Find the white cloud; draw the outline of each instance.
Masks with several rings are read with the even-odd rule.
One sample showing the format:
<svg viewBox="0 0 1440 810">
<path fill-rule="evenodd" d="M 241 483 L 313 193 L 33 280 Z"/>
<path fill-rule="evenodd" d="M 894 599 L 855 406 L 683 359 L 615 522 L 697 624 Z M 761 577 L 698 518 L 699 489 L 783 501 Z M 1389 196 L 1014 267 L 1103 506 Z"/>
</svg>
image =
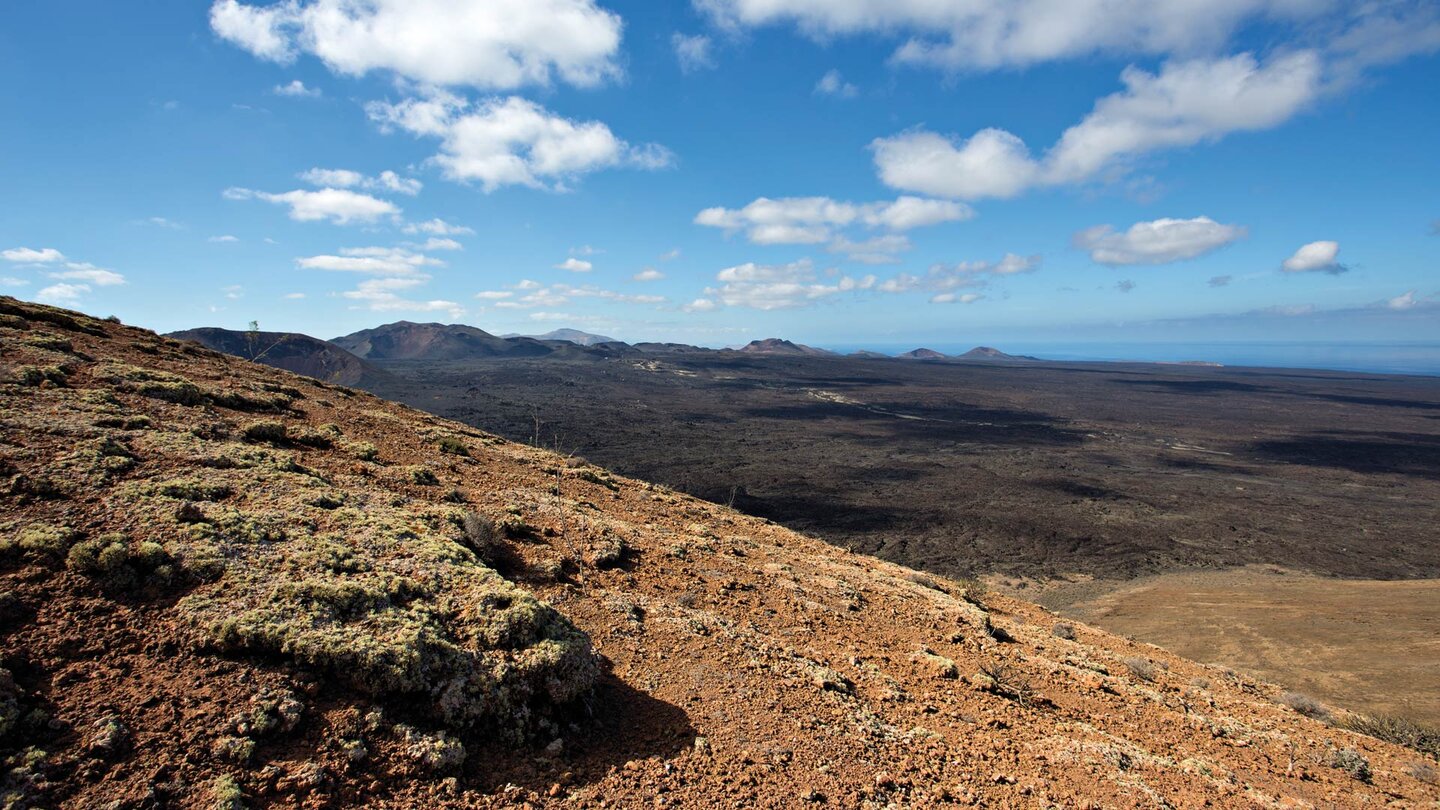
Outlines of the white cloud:
<svg viewBox="0 0 1440 810">
<path fill-rule="evenodd" d="M 590 285 L 577 286 L 561 283 L 545 285 L 529 280 L 522 280 L 505 290 L 485 291 L 476 294 L 477 298 L 495 301 L 495 307 L 509 309 L 534 309 L 564 306 L 576 299 L 596 299 L 620 303 L 647 305 L 663 304 L 667 299 L 663 296 L 627 294 Z"/>
<path fill-rule="evenodd" d="M 590 272 L 593 268 L 593 264 L 588 261 L 578 259 L 571 257 L 558 264 L 554 265 L 554 268 L 579 273 Z"/>
<path fill-rule="evenodd" d="M 447 236 L 474 235 L 474 230 L 468 227 L 453 225 L 441 219 L 436 218 L 420 223 L 408 223 L 401 230 L 407 234 L 414 234 L 421 233 L 436 236 Z"/>
<path fill-rule="evenodd" d="M 701 0 L 696 4 L 726 28 L 791 23 L 818 39 L 862 33 L 899 34 L 908 37 L 891 58 L 896 62 L 951 70 L 1013 67 L 1098 54 L 1191 54 L 1223 46 L 1240 27 L 1251 21 L 1307 22 L 1335 5 L 1323 0 L 1221 0 L 1217 2 L 1143 2 L 1136 0 L 1112 0 L 1108 2 L 1059 3 L 1048 0 L 830 0 Z"/>
<path fill-rule="evenodd" d="M 1348 268 L 1337 261 L 1339 246 L 1338 242 L 1322 240 L 1309 243 L 1302 246 L 1289 258 L 1282 263 L 1282 269 L 1287 273 L 1318 272 L 1336 275 L 1346 272 Z"/>
<path fill-rule="evenodd" d="M 875 281 L 873 275 L 856 280 L 846 275 L 835 278 L 829 283 L 821 282 L 810 259 L 802 259 L 796 262 L 782 265 L 760 265 L 752 262 L 723 269 L 716 276 L 719 286 L 708 288 L 704 291 L 708 299 L 728 307 L 745 307 L 764 311 L 805 307 L 843 292 L 873 288 Z"/>
<path fill-rule="evenodd" d="M 588 244 L 577 247 L 573 247 L 569 249 L 569 254 L 573 256 L 584 256 L 599 255 L 606 252 L 602 249 L 596 248 Z"/>
<path fill-rule="evenodd" d="M 48 273 L 50 277 L 58 280 L 75 281 L 83 282 L 97 286 L 114 286 L 126 284 L 125 278 L 122 274 L 87 263 L 80 263 L 67 263 L 64 271 Z"/>
<path fill-rule="evenodd" d="M 678 258 L 682 255 L 681 249 L 677 247 L 665 252 L 658 257 L 659 261 L 666 262 L 674 260 Z M 1440 225 L 1437 225 L 1437 231 L 1440 231 Z"/>
<path fill-rule="evenodd" d="M 615 61 L 620 46 L 622 18 L 588 0 L 292 0 L 262 7 L 229 0 L 217 0 L 210 9 L 210 23 L 216 34 L 263 59 L 289 65 L 301 53 L 315 55 L 333 72 L 354 77 L 381 69 L 428 85 L 470 85 L 490 89 L 511 89 L 527 85 L 548 85 L 556 78 L 577 86 L 590 87 L 621 73 Z"/>
<path fill-rule="evenodd" d="M 347 225 L 355 223 L 373 223 L 385 217 L 398 216 L 402 211 L 392 203 L 364 194 L 340 188 L 325 188 L 313 191 L 297 190 L 276 194 L 241 188 L 229 188 L 224 193 L 223 197 L 233 200 L 257 199 L 276 204 L 289 206 L 291 219 L 298 221 L 315 221 L 328 220 L 339 225 Z"/>
<path fill-rule="evenodd" d="M 369 310 L 379 312 L 445 312 L 452 318 L 458 319 L 464 312 L 464 308 L 456 302 L 445 300 L 415 300 L 402 297 L 398 291 L 411 289 L 428 281 L 429 277 L 424 275 L 407 278 L 390 278 L 368 279 L 360 282 L 355 290 L 341 292 L 343 297 L 364 302 Z"/>
<path fill-rule="evenodd" d="M 309 88 L 302 81 L 297 79 L 290 82 L 284 85 L 277 85 L 272 89 L 272 93 L 280 96 L 306 98 L 318 98 L 322 96 L 322 92 L 317 88 Z"/>
<path fill-rule="evenodd" d="M 231 235 L 216 235 L 208 238 L 207 242 L 223 244 L 227 243 L 236 243 L 240 241 L 238 237 Z"/>
<path fill-rule="evenodd" d="M 835 69 L 831 69 L 818 81 L 813 90 L 813 94 L 832 96 L 843 98 L 854 98 L 858 93 L 858 89 L 855 85 L 845 81 L 841 73 Z"/>
<path fill-rule="evenodd" d="M 314 186 L 334 188 L 360 188 L 368 190 L 386 190 L 410 196 L 416 196 L 423 188 L 421 181 L 410 178 L 403 178 L 393 171 L 386 170 L 376 177 L 369 177 L 353 170 L 313 168 L 300 174 L 299 178 Z"/>
<path fill-rule="evenodd" d="M 714 207 L 702 210 L 693 220 L 696 224 L 733 231 L 744 230 L 750 242 L 757 244 L 814 244 L 831 240 L 835 230 L 857 224 L 899 231 L 951 221 L 960 221 L 974 216 L 971 208 L 959 202 L 902 196 L 891 202 L 876 202 L 861 204 L 837 201 L 827 197 L 759 198 L 740 209 Z"/>
<path fill-rule="evenodd" d="M 503 186 L 517 185 L 566 191 L 567 182 L 600 169 L 625 166 L 654 170 L 672 165 L 673 155 L 662 146 L 651 144 L 634 146 L 616 137 L 606 125 L 597 121 L 579 122 L 557 116 L 535 103 L 519 97 L 493 98 L 474 103 L 449 93 L 437 92 L 422 98 L 409 98 L 397 103 L 371 102 L 366 108 L 370 118 L 385 128 L 398 128 L 417 135 L 440 138 L 441 152 L 429 160 L 438 165 L 447 178 L 459 182 L 478 182 L 487 193 Z"/>
<path fill-rule="evenodd" d="M 856 242 L 843 236 L 837 237 L 826 248 L 827 252 L 845 254 L 849 260 L 869 264 L 892 264 L 900 261 L 895 254 L 909 250 L 913 247 L 908 237 L 902 234 L 887 234 Z"/>
<path fill-rule="evenodd" d="M 306 298 L 306 294 L 301 292 L 292 292 L 284 295 L 283 298 L 287 300 L 300 300 Z"/>
<path fill-rule="evenodd" d="M 687 312 L 707 312 L 715 310 L 718 306 L 714 300 L 703 298 L 698 298 L 681 308 Z"/>
<path fill-rule="evenodd" d="M 183 229 L 183 225 L 163 217 L 155 216 L 147 219 L 146 222 L 155 226 L 168 229 L 177 230 Z"/>
<path fill-rule="evenodd" d="M 657 269 L 650 267 L 646 267 L 632 277 L 632 280 L 638 282 L 648 282 L 662 280 L 665 278 L 665 274 Z"/>
<path fill-rule="evenodd" d="M 0 286 L 9 287 L 15 287 L 26 286 L 30 283 L 28 280 L 14 277 L 10 277 L 0 277 Z"/>
<path fill-rule="evenodd" d="M 1159 265 L 1191 259 L 1205 255 L 1246 236 L 1248 230 L 1241 226 L 1220 224 L 1208 217 L 1202 216 L 1191 219 L 1175 219 L 1165 218 L 1134 224 L 1124 232 L 1116 232 L 1111 225 L 1096 226 L 1077 233 L 1073 241 L 1079 247 L 1089 251 L 1092 259 L 1099 263 L 1112 266 L 1133 265 Z"/>
<path fill-rule="evenodd" d="M 940 293 L 933 296 L 929 299 L 930 303 L 944 304 L 947 303 L 958 303 L 969 304 L 984 298 L 983 295 L 976 293 L 966 293 L 962 294 L 952 293 Z"/>
<path fill-rule="evenodd" d="M 920 128 L 871 143 L 881 181 L 896 189 L 964 199 L 1013 197 L 1033 187 L 1081 182 L 1145 153 L 1218 139 L 1230 133 L 1274 128 L 1300 112 L 1323 91 L 1321 61 L 1313 50 L 1277 55 L 1262 65 L 1250 54 L 1167 63 L 1157 75 L 1132 67 L 1121 73 L 1126 90 L 1101 99 L 1085 119 L 1068 129 L 1042 159 L 1034 157 L 1021 139 L 1008 132 L 991 127 L 961 142 Z"/>
<path fill-rule="evenodd" d="M 89 293 L 91 289 L 88 285 L 82 284 L 60 283 L 43 288 L 36 293 L 36 301 L 61 305 L 68 305 L 77 303 L 83 295 Z"/>
<path fill-rule="evenodd" d="M 0 251 L 0 257 L 10 262 L 43 264 L 64 261 L 65 257 L 63 253 L 53 248 L 34 249 L 26 247 L 18 247 L 11 249 Z"/>
<path fill-rule="evenodd" d="M 232 300 L 237 300 L 243 297 L 244 289 L 242 285 L 236 284 L 223 287 L 221 289 L 227 299 Z"/>
<path fill-rule="evenodd" d="M 437 237 L 431 237 L 418 247 L 424 251 L 458 251 L 463 249 L 463 245 L 454 239 Z"/>
<path fill-rule="evenodd" d="M 949 292 L 959 289 L 985 286 L 992 277 L 1034 272 L 1042 265 L 1041 255 L 1023 256 L 1007 252 L 998 262 L 982 261 L 963 261 L 953 265 L 937 264 L 930 267 L 926 274 L 920 276 L 903 272 L 878 284 L 876 290 L 887 293 L 905 293 L 914 291 Z"/>
<path fill-rule="evenodd" d="M 444 266 L 442 261 L 400 248 L 374 247 L 340 249 L 339 255 L 320 255 L 295 259 L 300 268 L 340 272 L 350 272 L 381 276 L 404 276 L 421 277 L 420 268 L 430 266 Z"/>
<path fill-rule="evenodd" d="M 1416 290 L 1409 290 L 1401 295 L 1388 300 L 1386 304 L 1388 308 L 1395 310 L 1405 310 L 1413 308 L 1417 305 Z"/>
<path fill-rule="evenodd" d="M 690 73 L 715 67 L 715 62 L 711 49 L 712 43 L 708 36 L 700 35 L 690 36 L 677 32 L 672 34 L 671 43 L 677 60 L 683 73 Z"/>
</svg>

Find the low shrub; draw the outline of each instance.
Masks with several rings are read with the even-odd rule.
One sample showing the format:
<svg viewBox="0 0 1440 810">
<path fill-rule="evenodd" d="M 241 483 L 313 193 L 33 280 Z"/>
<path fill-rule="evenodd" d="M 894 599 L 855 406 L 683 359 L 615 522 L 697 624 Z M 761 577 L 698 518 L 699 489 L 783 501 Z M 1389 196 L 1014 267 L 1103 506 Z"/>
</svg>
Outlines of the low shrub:
<svg viewBox="0 0 1440 810">
<path fill-rule="evenodd" d="M 107 534 L 78 542 L 70 549 L 65 561 L 68 569 L 91 579 L 107 590 L 125 592 L 148 586 L 162 586 L 170 584 L 178 574 L 176 562 L 159 544 L 152 542 L 131 543 L 123 534 Z"/>
<path fill-rule="evenodd" d="M 288 428 L 285 423 L 277 421 L 262 421 L 252 423 L 243 429 L 242 434 L 246 440 L 254 442 L 262 442 L 274 444 L 286 444 L 290 439 Z"/>
<path fill-rule="evenodd" d="M 1371 780 L 1372 774 L 1369 762 L 1363 755 L 1351 748 L 1332 749 L 1327 759 L 1327 764 L 1331 767 L 1341 770 L 1358 780 L 1367 783 Z"/>
<path fill-rule="evenodd" d="M 229 485 L 222 483 L 211 483 L 189 479 L 173 479 L 155 484 L 152 491 L 157 495 L 181 500 L 209 502 L 222 500 L 233 495 L 233 490 Z"/>
<path fill-rule="evenodd" d="M 1440 760 L 1440 728 L 1423 725 L 1402 717 L 1391 715 L 1368 716 L 1364 715 L 1352 715 L 1338 724 L 1345 729 L 1409 748 Z"/>
<path fill-rule="evenodd" d="M 1076 637 L 1076 631 L 1072 624 L 1065 622 L 1057 622 L 1052 628 L 1052 635 L 1058 638 L 1069 640 L 1074 640 Z"/>
<path fill-rule="evenodd" d="M 469 457 L 470 453 L 465 443 L 459 439 L 451 436 L 441 437 L 437 444 L 439 449 L 443 453 L 465 457 Z"/>
<path fill-rule="evenodd" d="M 1157 669 L 1153 662 L 1141 657 L 1128 657 L 1121 660 L 1134 677 L 1146 682 L 1154 682 L 1157 676 Z"/>
<path fill-rule="evenodd" d="M 1294 692 L 1288 692 L 1281 696 L 1279 702 L 1297 713 L 1310 718 L 1325 721 L 1329 721 L 1330 713 L 1327 707 L 1319 701 L 1305 694 Z"/>
</svg>

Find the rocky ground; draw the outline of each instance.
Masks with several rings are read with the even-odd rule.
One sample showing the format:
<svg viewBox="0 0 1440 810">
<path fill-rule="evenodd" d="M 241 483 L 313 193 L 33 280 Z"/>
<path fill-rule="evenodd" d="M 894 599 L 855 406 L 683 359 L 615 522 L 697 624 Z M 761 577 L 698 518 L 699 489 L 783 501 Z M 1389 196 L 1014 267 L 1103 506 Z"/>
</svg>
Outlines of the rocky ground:
<svg viewBox="0 0 1440 810">
<path fill-rule="evenodd" d="M 1347 730 L 1273 686 L 1057 618 L 1038 606 L 836 548 L 766 521 L 359 393 L 251 364 L 128 327 L 0 298 L 0 461 L 7 495 L 0 512 L 0 807 L 712 807 L 745 806 L 1243 807 L 1436 806 L 1440 799 L 1432 756 Z"/>
</svg>

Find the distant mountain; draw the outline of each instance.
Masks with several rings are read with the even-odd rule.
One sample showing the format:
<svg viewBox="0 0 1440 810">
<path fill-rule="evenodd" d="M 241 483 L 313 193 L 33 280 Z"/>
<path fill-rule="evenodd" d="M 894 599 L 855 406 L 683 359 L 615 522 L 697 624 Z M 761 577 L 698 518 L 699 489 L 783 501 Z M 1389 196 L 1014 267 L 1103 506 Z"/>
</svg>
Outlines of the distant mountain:
<svg viewBox="0 0 1440 810">
<path fill-rule="evenodd" d="M 936 351 L 926 348 L 917 348 L 917 349 L 897 355 L 897 359 L 920 360 L 934 360 L 945 359 L 946 355 Z"/>
<path fill-rule="evenodd" d="M 620 343 L 620 341 L 610 337 L 567 328 L 562 328 L 540 335 L 533 335 L 527 336 L 516 334 L 508 334 L 501 337 L 508 339 L 519 337 L 529 337 L 533 339 L 544 341 L 564 341 L 583 346 L 591 346 L 604 343 Z"/>
<path fill-rule="evenodd" d="M 632 344 L 632 348 L 648 353 L 685 353 L 689 354 L 710 352 L 714 350 L 688 344 L 657 342 L 641 342 Z"/>
<path fill-rule="evenodd" d="M 167 337 L 195 342 L 210 349 L 335 384 L 365 387 L 379 382 L 389 375 L 345 349 L 332 343 L 299 333 L 238 331 L 218 328 L 198 328 L 171 333 Z"/>
<path fill-rule="evenodd" d="M 831 356 L 835 353 L 829 351 L 799 344 L 784 339 L 774 338 L 769 338 L 761 340 L 755 340 L 738 350 L 743 353 L 777 355 L 812 356 Z"/>
<path fill-rule="evenodd" d="M 870 359 L 891 359 L 890 356 L 882 353 L 868 350 L 858 350 L 849 354 L 848 357 Z"/>
<path fill-rule="evenodd" d="M 994 361 L 1029 361 L 1038 359 L 1033 357 L 1020 355 L 1011 355 L 994 348 L 986 346 L 980 346 L 956 357 L 956 359 L 967 360 Z"/>
<path fill-rule="evenodd" d="M 336 338 L 330 341 L 360 357 L 372 360 L 413 360 L 446 361 L 491 358 L 543 357 L 556 353 L 558 347 L 529 337 L 502 338 L 470 326 L 400 321 Z"/>
</svg>

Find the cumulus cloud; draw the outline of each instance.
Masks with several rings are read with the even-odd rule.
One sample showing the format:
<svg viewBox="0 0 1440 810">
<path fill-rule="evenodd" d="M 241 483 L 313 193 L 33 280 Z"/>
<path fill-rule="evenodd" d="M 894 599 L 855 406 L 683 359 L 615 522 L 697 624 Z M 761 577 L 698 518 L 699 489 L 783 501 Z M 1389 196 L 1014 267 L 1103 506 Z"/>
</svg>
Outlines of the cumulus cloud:
<svg viewBox="0 0 1440 810">
<path fill-rule="evenodd" d="M 555 265 L 554 268 L 578 273 L 590 272 L 594 267 L 591 262 L 571 257 L 560 263 Z"/>
<path fill-rule="evenodd" d="M 593 299 L 619 303 L 643 305 L 657 305 L 668 301 L 664 296 L 627 294 L 591 285 L 579 286 L 561 283 L 545 285 L 531 280 L 523 280 L 504 290 L 494 290 L 478 292 L 475 297 L 496 302 L 494 306 L 501 309 L 538 309 L 564 306 L 576 299 Z"/>
<path fill-rule="evenodd" d="M 647 282 L 663 280 L 666 277 L 664 273 L 652 267 L 646 267 L 632 277 L 632 280 L 638 282 Z"/>
<path fill-rule="evenodd" d="M 60 305 L 72 305 L 78 302 L 84 294 L 89 293 L 91 289 L 88 285 L 82 284 L 60 283 L 40 289 L 36 294 L 36 301 Z"/>
<path fill-rule="evenodd" d="M 15 287 L 26 286 L 29 284 L 29 280 L 18 278 L 5 276 L 7 277 L 0 277 L 0 286 L 9 287 Z"/>
<path fill-rule="evenodd" d="M 381 247 L 342 248 L 337 255 L 319 255 L 295 259 L 300 268 L 339 272 L 349 272 L 380 276 L 420 276 L 420 268 L 432 266 L 444 266 L 440 260 L 401 248 Z"/>
<path fill-rule="evenodd" d="M 457 319 L 464 313 L 464 308 L 456 302 L 445 300 L 416 300 L 403 297 L 399 292 L 419 286 L 430 279 L 427 275 L 407 278 L 380 278 L 361 281 L 355 290 L 342 292 L 341 297 L 362 302 L 369 310 L 379 312 L 443 312 Z"/>
<path fill-rule="evenodd" d="M 913 247 L 908 237 L 902 234 L 885 234 L 861 241 L 853 241 L 843 236 L 837 237 L 825 249 L 831 253 L 844 254 L 849 260 L 867 264 L 893 264 L 899 262 L 898 253 L 910 250 Z"/>
<path fill-rule="evenodd" d="M 297 79 L 283 85 L 276 85 L 272 90 L 273 94 L 280 96 L 303 98 L 318 98 L 322 96 L 322 92 L 317 88 L 311 88 L 306 86 L 302 81 Z"/>
<path fill-rule="evenodd" d="M 334 188 L 360 188 L 368 190 L 377 190 L 390 191 L 411 196 L 417 195 L 423 188 L 421 181 L 411 178 L 403 178 L 393 171 L 386 170 L 373 178 L 352 170 L 313 168 L 300 174 L 299 178 L 314 186 Z"/>
<path fill-rule="evenodd" d="M 83 282 L 87 285 L 102 286 L 116 286 L 126 284 L 126 279 L 122 274 L 84 262 L 65 263 L 66 270 L 48 273 L 49 277 L 59 280 Z"/>
<path fill-rule="evenodd" d="M 1111 266 L 1167 264 L 1203 256 L 1246 236 L 1248 230 L 1241 226 L 1222 224 L 1204 216 L 1191 219 L 1176 219 L 1166 218 L 1136 223 L 1119 233 L 1111 225 L 1100 225 L 1078 232 L 1073 239 L 1075 245 L 1088 251 L 1095 262 Z"/>
<path fill-rule="evenodd" d="M 621 42 L 622 18 L 588 0 L 292 0 L 263 6 L 232 0 L 217 0 L 210 9 L 210 25 L 217 35 L 260 58 L 282 64 L 292 63 L 301 53 L 318 57 L 332 72 L 357 77 L 373 71 L 386 71 L 426 84 L 471 86 L 488 89 L 512 89 L 527 85 L 546 85 L 557 79 L 586 88 L 621 74 L 615 59 Z"/>
<path fill-rule="evenodd" d="M 846 276 L 833 276 L 822 282 L 809 258 L 782 265 L 762 265 L 751 262 L 723 269 L 716 276 L 719 285 L 705 289 L 706 300 L 729 307 L 744 307 L 763 311 L 801 308 L 842 293 L 873 288 L 876 280 L 873 275 L 857 279 Z M 704 307 L 696 308 L 697 301 L 690 305 L 691 311 L 703 311 Z"/>
<path fill-rule="evenodd" d="M 954 201 L 902 196 L 893 201 L 859 204 L 834 200 L 827 197 L 759 198 L 740 209 L 714 207 L 701 210 L 694 219 L 695 224 L 733 231 L 744 231 L 749 241 L 755 244 L 813 244 L 831 241 L 836 230 L 854 225 L 900 231 L 970 218 L 975 213 L 968 205 Z"/>
<path fill-rule="evenodd" d="M 1282 263 L 1282 270 L 1288 273 L 1316 272 L 1337 275 L 1348 271 L 1348 267 L 1337 262 L 1339 244 L 1335 241 L 1322 240 L 1304 244 L 1289 258 Z"/>
<path fill-rule="evenodd" d="M 698 298 L 693 300 L 682 308 L 685 312 L 705 312 L 714 311 L 718 306 L 714 300 L 705 298 Z"/>
<path fill-rule="evenodd" d="M 436 237 L 431 237 L 422 244 L 418 245 L 418 249 L 424 251 L 456 251 L 463 250 L 463 245 L 455 239 Z"/>
<path fill-rule="evenodd" d="M 210 237 L 206 240 L 211 243 L 223 244 L 236 243 L 240 241 L 238 237 L 226 234 L 228 235 L 219 235 Z"/>
<path fill-rule="evenodd" d="M 715 67 L 714 57 L 711 51 L 712 43 L 709 37 L 702 35 L 686 35 L 675 31 L 671 38 L 672 47 L 682 72 L 687 74 L 702 70 L 710 69 Z"/>
<path fill-rule="evenodd" d="M 813 94 L 844 98 L 854 98 L 858 93 L 858 89 L 855 85 L 845 81 L 841 73 L 836 69 L 831 69 L 821 77 L 814 87 Z"/>
<path fill-rule="evenodd" d="M 1023 256 L 1007 252 L 999 261 L 963 261 L 952 265 L 942 264 L 932 265 L 925 274 L 919 275 L 903 272 L 878 284 L 875 289 L 887 293 L 904 293 L 916 291 L 925 291 L 937 293 L 952 292 L 959 289 L 985 286 L 993 277 L 1014 275 L 1036 271 L 1044 261 L 1040 255 Z"/>
<path fill-rule="evenodd" d="M 728 29 L 790 23 L 817 39 L 860 34 L 899 35 L 903 40 L 891 58 L 896 63 L 952 70 L 1001 69 L 1097 55 L 1189 55 L 1223 48 L 1243 26 L 1256 21 L 1299 27 L 1326 21 L 1352 35 L 1354 45 L 1333 44 L 1333 50 L 1353 50 L 1361 53 L 1416 52 L 1431 47 L 1436 34 L 1415 24 L 1435 17 L 1423 3 L 1394 3 L 1382 12 L 1373 4 L 1357 4 L 1359 25 L 1342 18 L 1349 6 L 1318 0 L 1227 0 L 1217 3 L 1115 1 L 1057 4 L 1049 0 L 907 0 L 826 0 L 698 0 L 696 5 L 709 13 L 714 21 Z M 1375 26 L 1385 16 L 1396 18 L 1398 24 Z M 1369 24 L 1377 30 L 1355 33 Z"/>
<path fill-rule="evenodd" d="M 478 182 L 486 192 L 511 184 L 565 191 L 568 182 L 600 169 L 625 166 L 651 170 L 669 167 L 674 156 L 659 144 L 632 145 L 617 137 L 603 122 L 577 122 L 554 114 L 539 105 L 520 97 L 492 98 L 477 102 L 437 90 L 428 96 L 409 98 L 395 103 L 374 101 L 366 106 L 368 115 L 384 129 L 399 129 L 420 136 L 440 139 L 441 152 L 430 159 L 449 179 L 459 182 Z"/>
<path fill-rule="evenodd" d="M 45 264 L 64 261 L 66 256 L 58 250 L 53 248 L 34 249 L 27 247 L 19 247 L 0 251 L 0 257 L 10 262 L 33 264 Z"/>
<path fill-rule="evenodd" d="M 339 225 L 346 225 L 358 223 L 373 223 L 383 218 L 398 216 L 402 210 L 390 202 L 368 195 L 341 188 L 325 188 L 313 191 L 297 190 L 281 193 L 270 193 L 242 188 L 229 188 L 222 194 L 226 199 L 235 200 L 257 199 L 274 204 L 288 206 L 290 219 L 303 222 L 327 220 Z"/>
<path fill-rule="evenodd" d="M 964 140 L 917 129 L 873 141 L 871 145 L 880 180 L 894 189 L 964 199 L 1013 197 L 1032 188 L 1082 182 L 1149 152 L 1219 139 L 1230 133 L 1270 129 L 1290 119 L 1320 95 L 1323 88 L 1320 56 L 1309 50 L 1276 55 L 1263 64 L 1247 53 L 1220 59 L 1198 59 L 1167 63 L 1156 75 L 1131 66 L 1121 74 L 1124 90 L 1099 100 L 1087 118 L 1069 128 L 1044 156 L 1035 157 L 1020 138 L 1002 129 L 987 128 Z"/>
<path fill-rule="evenodd" d="M 438 218 L 418 223 L 409 223 L 402 227 L 402 231 L 407 234 L 426 234 L 434 236 L 447 236 L 474 235 L 474 230 L 468 227 L 455 225 Z"/>
</svg>

